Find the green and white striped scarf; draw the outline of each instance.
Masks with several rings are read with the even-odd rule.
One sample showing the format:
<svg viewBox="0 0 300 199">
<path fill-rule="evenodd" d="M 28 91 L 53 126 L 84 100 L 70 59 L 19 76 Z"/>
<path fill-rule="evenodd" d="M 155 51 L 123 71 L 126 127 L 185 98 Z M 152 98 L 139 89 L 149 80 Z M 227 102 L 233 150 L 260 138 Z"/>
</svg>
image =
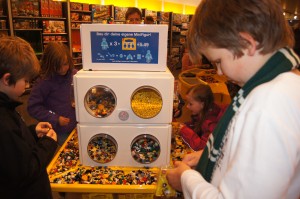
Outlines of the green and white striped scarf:
<svg viewBox="0 0 300 199">
<path fill-rule="evenodd" d="M 232 118 L 233 118 L 236 112 L 244 101 L 247 96 L 253 89 L 261 84 L 265 83 L 270 81 L 278 75 L 284 72 L 286 72 L 299 67 L 300 60 L 298 56 L 291 49 L 287 48 L 282 48 L 272 56 L 262 68 L 240 89 L 234 98 L 216 127 L 209 139 L 199 162 L 196 168 L 208 182 L 211 182 L 214 169 L 217 161 L 222 155 L 222 149 L 227 136 L 228 127 Z"/>
</svg>

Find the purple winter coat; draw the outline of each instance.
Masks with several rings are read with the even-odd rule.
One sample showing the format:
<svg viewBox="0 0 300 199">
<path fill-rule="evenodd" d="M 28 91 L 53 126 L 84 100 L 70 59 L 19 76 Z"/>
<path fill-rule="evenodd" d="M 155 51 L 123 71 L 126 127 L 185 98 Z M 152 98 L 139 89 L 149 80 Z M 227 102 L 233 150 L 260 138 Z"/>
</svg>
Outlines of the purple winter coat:
<svg viewBox="0 0 300 199">
<path fill-rule="evenodd" d="M 76 126 L 77 122 L 76 121 L 75 108 L 71 104 L 71 93 L 73 76 L 78 71 L 74 68 L 73 73 L 68 72 L 65 76 L 60 75 L 56 75 L 50 78 L 44 79 L 38 79 L 38 80 L 31 90 L 30 97 L 29 95 L 28 105 L 27 109 L 29 114 L 34 118 L 39 121 L 45 121 L 50 122 L 53 128 L 56 132 L 58 137 L 58 142 L 61 146 L 63 144 L 68 136 Z M 69 124 L 65 126 L 60 126 L 58 122 L 59 116 L 70 118 Z"/>
</svg>

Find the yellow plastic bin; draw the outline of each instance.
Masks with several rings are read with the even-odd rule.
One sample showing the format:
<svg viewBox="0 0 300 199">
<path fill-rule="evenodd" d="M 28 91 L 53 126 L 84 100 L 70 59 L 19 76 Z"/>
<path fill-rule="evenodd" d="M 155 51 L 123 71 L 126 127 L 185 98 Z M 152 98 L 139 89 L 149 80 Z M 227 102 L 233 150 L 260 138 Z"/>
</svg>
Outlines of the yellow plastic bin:
<svg viewBox="0 0 300 199">
<path fill-rule="evenodd" d="M 197 77 L 197 73 L 198 73 L 202 70 L 198 68 L 194 68 L 185 71 L 181 73 L 180 73 L 178 77 L 179 81 L 178 89 L 180 93 L 184 100 L 185 98 L 186 100 L 185 96 L 187 92 L 191 87 L 200 83 L 204 83 L 201 81 L 200 82 L 198 78 Z"/>
<path fill-rule="evenodd" d="M 213 94 L 214 92 L 215 103 L 219 104 L 220 105 L 226 105 L 230 103 L 231 99 L 226 85 L 226 81 L 227 81 L 226 77 L 217 75 L 217 74 L 215 69 L 203 69 L 195 68 L 183 72 L 179 74 L 179 89 L 180 93 L 184 99 L 187 92 L 192 86 L 202 83 L 203 84 L 207 84 L 211 87 Z"/>
<path fill-rule="evenodd" d="M 116 171 L 124 171 L 120 173 L 121 177 L 123 174 L 124 176 L 133 172 L 140 171 L 140 173 L 146 173 L 152 176 L 158 177 L 160 169 L 155 167 L 151 168 L 135 167 L 92 167 L 81 165 L 79 159 L 79 154 L 78 137 L 75 129 L 70 135 L 66 141 L 50 163 L 47 169 L 49 178 L 51 185 L 52 191 L 57 192 L 89 193 L 99 193 L 94 195 L 88 195 L 85 197 L 105 196 L 105 199 L 110 199 L 112 196 L 112 194 L 143 194 L 154 195 L 157 188 L 156 181 L 152 184 L 143 185 L 138 183 L 129 185 L 125 184 L 116 184 L 104 180 L 110 178 L 110 174 L 114 174 L 119 173 Z M 103 183 L 101 184 L 92 183 L 91 178 L 93 177 L 91 174 L 92 170 L 94 173 L 98 172 L 101 177 Z M 76 180 L 70 180 L 77 176 L 80 177 L 80 182 Z M 102 170 L 105 170 L 102 174 Z"/>
<path fill-rule="evenodd" d="M 115 195 L 114 199 L 152 199 L 154 198 L 154 194 L 145 194 L 139 193 L 141 194 L 115 194 Z"/>
<path fill-rule="evenodd" d="M 84 199 L 114 199 L 114 194 L 110 194 L 94 193 L 83 193 L 81 198 Z"/>
</svg>

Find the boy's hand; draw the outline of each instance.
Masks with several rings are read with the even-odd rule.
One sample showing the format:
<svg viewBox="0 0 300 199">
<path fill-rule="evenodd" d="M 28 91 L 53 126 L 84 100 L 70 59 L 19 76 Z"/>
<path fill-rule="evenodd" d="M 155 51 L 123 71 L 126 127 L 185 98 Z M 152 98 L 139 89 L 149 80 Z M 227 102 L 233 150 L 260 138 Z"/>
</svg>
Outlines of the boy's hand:
<svg viewBox="0 0 300 199">
<path fill-rule="evenodd" d="M 184 157 L 182 161 L 182 162 L 186 164 L 192 168 L 196 167 L 196 166 L 198 163 L 203 152 L 203 150 L 199 150 L 201 151 L 197 151 L 193 153 L 188 154 L 185 156 Z"/>
<path fill-rule="evenodd" d="M 47 134 L 50 129 L 52 129 L 52 125 L 50 123 L 46 122 L 39 122 L 37 125 L 35 131 L 36 129 L 36 133 L 39 138 Z"/>
<path fill-rule="evenodd" d="M 174 164 L 175 168 L 167 171 L 167 179 L 170 186 L 178 191 L 182 191 L 181 178 L 182 173 L 187 170 L 191 169 L 190 167 L 183 162 L 177 161 Z"/>
<path fill-rule="evenodd" d="M 57 136 L 56 132 L 52 129 L 50 129 L 46 135 L 47 136 L 51 138 L 56 141 L 57 141 Z"/>
</svg>

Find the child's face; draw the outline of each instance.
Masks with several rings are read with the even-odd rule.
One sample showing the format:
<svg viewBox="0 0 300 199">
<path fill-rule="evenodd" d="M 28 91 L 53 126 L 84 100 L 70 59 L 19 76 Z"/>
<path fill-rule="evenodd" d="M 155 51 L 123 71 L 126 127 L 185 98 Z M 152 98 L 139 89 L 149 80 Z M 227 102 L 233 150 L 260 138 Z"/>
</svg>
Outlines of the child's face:
<svg viewBox="0 0 300 199">
<path fill-rule="evenodd" d="M 205 103 L 201 102 L 194 100 L 194 99 L 191 93 L 188 93 L 186 96 L 187 101 L 187 105 L 186 107 L 191 111 L 192 115 L 198 115 L 202 110 L 204 106 L 204 104 Z"/>
<path fill-rule="evenodd" d="M 26 88 L 29 88 L 29 82 L 24 78 L 17 80 L 16 84 L 9 85 L 6 93 L 10 98 L 16 101 L 19 101 L 19 97 L 24 93 Z"/>
<path fill-rule="evenodd" d="M 243 86 L 248 80 L 250 78 L 249 75 L 249 70 L 251 70 L 251 64 L 249 64 L 249 60 L 247 61 L 248 56 L 244 55 L 243 56 L 239 58 L 235 58 L 231 51 L 227 49 L 221 48 L 216 48 L 208 46 L 204 48 L 201 48 L 201 53 L 207 57 L 217 68 L 217 71 L 219 75 L 225 75 L 229 81 L 230 81 L 239 85 L 239 86 Z M 246 53 L 248 52 L 243 52 Z"/>
<path fill-rule="evenodd" d="M 128 23 L 131 24 L 140 24 L 141 22 L 141 18 L 139 14 L 138 13 L 134 13 L 130 15 L 129 14 L 127 21 L 128 19 Z"/>
<path fill-rule="evenodd" d="M 61 67 L 59 71 L 58 72 L 59 75 L 66 75 L 69 69 L 69 63 L 65 62 Z"/>
</svg>

